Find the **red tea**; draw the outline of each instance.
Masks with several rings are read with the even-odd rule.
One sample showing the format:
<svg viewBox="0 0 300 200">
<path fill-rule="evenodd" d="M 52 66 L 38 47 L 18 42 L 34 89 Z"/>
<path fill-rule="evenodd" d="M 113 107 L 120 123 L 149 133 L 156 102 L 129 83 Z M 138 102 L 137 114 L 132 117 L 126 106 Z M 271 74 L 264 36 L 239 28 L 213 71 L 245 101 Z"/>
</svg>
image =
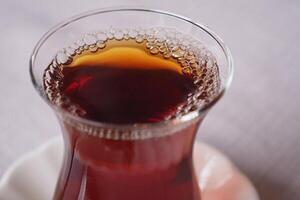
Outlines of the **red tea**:
<svg viewBox="0 0 300 200">
<path fill-rule="evenodd" d="M 126 47 L 116 47 L 104 53 L 89 55 L 85 55 L 77 59 L 72 66 L 64 67 L 62 71 L 63 77 L 61 88 L 62 93 L 68 97 L 71 102 L 79 106 L 84 112 L 83 117 L 92 120 L 102 122 L 122 124 L 156 122 L 162 121 L 166 116 L 173 115 L 176 111 L 178 106 L 186 102 L 188 95 L 193 93 L 197 87 L 193 84 L 193 79 L 178 72 L 180 65 L 168 60 L 158 59 L 139 49 L 131 48 L 126 43 Z"/>
<path fill-rule="evenodd" d="M 200 200 L 200 193 L 192 162 L 192 149 L 194 137 L 200 121 L 196 120 L 178 129 L 166 129 L 135 132 L 128 128 L 121 129 L 116 127 L 122 125 L 132 125 L 142 123 L 155 123 L 179 117 L 198 108 L 212 98 L 218 88 L 217 68 L 215 63 L 209 68 L 207 59 L 203 64 L 194 52 L 180 46 L 172 46 L 158 38 L 140 38 L 129 33 L 121 35 L 115 32 L 112 37 L 97 34 L 98 39 L 93 40 L 93 35 L 89 35 L 81 41 L 86 45 L 79 46 L 68 54 L 69 49 L 64 51 L 66 58 L 59 54 L 45 72 L 45 91 L 51 101 L 73 115 L 96 122 L 112 124 L 110 128 L 104 127 L 90 127 L 73 120 L 63 120 L 66 146 L 64 162 L 54 199 L 61 200 L 72 200 L 76 199 L 99 200 Z"/>
</svg>

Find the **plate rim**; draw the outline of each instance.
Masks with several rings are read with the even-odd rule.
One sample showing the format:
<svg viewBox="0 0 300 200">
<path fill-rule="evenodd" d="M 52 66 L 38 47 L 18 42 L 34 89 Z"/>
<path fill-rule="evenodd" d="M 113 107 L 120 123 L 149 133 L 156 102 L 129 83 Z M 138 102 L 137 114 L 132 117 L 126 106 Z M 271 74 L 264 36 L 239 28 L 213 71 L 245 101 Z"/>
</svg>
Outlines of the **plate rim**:
<svg viewBox="0 0 300 200">
<path fill-rule="evenodd" d="M 62 142 L 62 138 L 61 136 L 57 136 L 55 137 L 50 139 L 50 140 L 27 152 L 26 152 L 18 158 L 5 170 L 3 174 L 0 178 L 0 194 L 8 188 L 9 190 L 9 186 L 11 182 L 13 174 L 27 162 L 27 161 L 32 159 L 36 157 L 50 149 L 51 147 L 57 143 Z M 209 144 L 206 143 L 201 141 L 196 140 L 197 143 L 202 145 L 206 148 L 218 154 L 224 158 L 228 161 L 232 168 L 239 177 L 240 179 L 244 181 L 247 187 L 253 191 L 253 195 L 256 196 L 256 199 L 259 200 L 259 195 L 256 189 L 250 180 L 225 154 Z"/>
</svg>

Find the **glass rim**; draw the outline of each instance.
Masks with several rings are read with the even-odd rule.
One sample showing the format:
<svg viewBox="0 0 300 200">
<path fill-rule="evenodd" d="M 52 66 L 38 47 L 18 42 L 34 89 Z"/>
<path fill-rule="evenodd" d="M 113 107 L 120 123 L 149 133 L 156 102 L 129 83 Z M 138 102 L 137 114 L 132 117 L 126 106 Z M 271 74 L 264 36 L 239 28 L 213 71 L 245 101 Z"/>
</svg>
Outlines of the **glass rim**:
<svg viewBox="0 0 300 200">
<path fill-rule="evenodd" d="M 35 88 L 38 93 L 49 106 L 55 110 L 55 112 L 61 113 L 65 116 L 75 121 L 79 121 L 83 123 L 98 127 L 111 127 L 123 129 L 141 129 L 158 128 L 164 126 L 172 126 L 186 123 L 187 122 L 193 121 L 203 115 L 223 96 L 225 92 L 229 87 L 232 81 L 233 73 L 233 61 L 231 53 L 229 49 L 225 44 L 221 38 L 210 29 L 206 26 L 199 23 L 193 21 L 189 18 L 176 14 L 170 12 L 157 9 L 148 8 L 132 7 L 110 7 L 87 11 L 73 16 L 59 23 L 53 27 L 48 30 L 39 40 L 35 46 L 32 53 L 30 57 L 29 68 L 31 80 Z M 201 106 L 195 110 L 187 113 L 179 117 L 172 119 L 164 120 L 159 122 L 149 123 L 136 123 L 128 124 L 108 123 L 96 121 L 84 118 L 70 113 L 69 111 L 65 110 L 51 102 L 44 94 L 37 81 L 34 74 L 33 69 L 35 65 L 35 59 L 40 49 L 48 38 L 54 34 L 59 30 L 64 27 L 74 22 L 87 17 L 104 13 L 117 12 L 119 11 L 128 11 L 145 12 L 154 13 L 176 18 L 176 19 L 184 21 L 200 29 L 209 35 L 213 39 L 214 39 L 221 48 L 226 58 L 228 70 L 228 75 L 225 79 L 223 86 L 216 96 L 212 100 L 206 104 Z"/>
</svg>

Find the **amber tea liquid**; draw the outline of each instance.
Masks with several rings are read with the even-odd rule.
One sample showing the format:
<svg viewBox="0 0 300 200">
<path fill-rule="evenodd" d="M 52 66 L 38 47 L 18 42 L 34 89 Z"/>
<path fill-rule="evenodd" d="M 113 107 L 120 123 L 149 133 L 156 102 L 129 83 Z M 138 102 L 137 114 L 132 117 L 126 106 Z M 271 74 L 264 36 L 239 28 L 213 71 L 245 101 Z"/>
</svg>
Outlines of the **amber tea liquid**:
<svg viewBox="0 0 300 200">
<path fill-rule="evenodd" d="M 102 33 L 86 36 L 82 41 L 82 45 L 64 50 L 64 55 L 58 55 L 45 71 L 45 91 L 52 102 L 74 115 L 89 120 L 102 123 L 123 125 L 143 123 L 157 123 L 176 118 L 194 110 L 199 106 L 207 102 L 216 92 L 218 80 L 217 75 L 217 68 L 208 67 L 209 60 L 203 63 L 195 53 L 180 46 L 172 46 L 167 42 L 153 35 L 141 37 L 137 34 L 124 33 L 121 35 L 115 32 L 110 35 Z M 194 135 L 201 120 L 197 120 L 187 126 L 169 133 L 160 133 L 158 138 L 155 134 L 132 133 L 127 131 L 102 128 L 98 129 L 82 126 L 76 122 L 68 121 L 64 122 L 66 149 L 63 169 L 57 187 L 54 199 L 63 200 L 85 199 L 90 200 L 200 200 L 200 193 L 192 162 L 192 150 Z"/>
</svg>

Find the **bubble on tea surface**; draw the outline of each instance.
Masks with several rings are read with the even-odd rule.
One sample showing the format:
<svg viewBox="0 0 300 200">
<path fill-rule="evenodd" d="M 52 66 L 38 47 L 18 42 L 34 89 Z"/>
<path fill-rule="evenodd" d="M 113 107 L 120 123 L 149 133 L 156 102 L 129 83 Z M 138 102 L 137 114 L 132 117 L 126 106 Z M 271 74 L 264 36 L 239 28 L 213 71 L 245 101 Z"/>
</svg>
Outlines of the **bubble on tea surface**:
<svg viewBox="0 0 300 200">
<path fill-rule="evenodd" d="M 153 54 L 158 54 L 159 53 L 159 49 L 156 47 L 151 47 L 150 49 L 150 53 Z"/>
<path fill-rule="evenodd" d="M 106 44 L 106 43 L 101 40 L 102 41 L 98 41 L 97 44 L 97 46 L 101 49 L 105 48 Z"/>
<path fill-rule="evenodd" d="M 97 39 L 95 35 L 91 34 L 86 34 L 83 39 L 83 42 L 84 40 L 85 44 L 90 45 L 92 45 L 96 43 L 97 41 Z"/>
<path fill-rule="evenodd" d="M 122 40 L 124 36 L 124 33 L 120 30 L 119 30 L 115 32 L 114 35 L 115 39 L 118 40 Z"/>
<path fill-rule="evenodd" d="M 100 32 L 96 34 L 96 36 L 98 40 L 99 41 L 103 41 L 104 42 L 109 38 L 107 36 L 104 32 Z"/>
<path fill-rule="evenodd" d="M 133 29 L 128 31 L 130 32 L 128 33 L 130 37 L 130 38 L 134 39 L 138 34 L 139 33 L 135 30 Z"/>
<path fill-rule="evenodd" d="M 56 55 L 56 60 L 58 64 L 64 64 L 68 63 L 71 59 L 70 58 L 66 53 L 65 50 L 63 50 L 59 51 Z"/>
<path fill-rule="evenodd" d="M 137 43 L 142 43 L 144 39 L 143 35 L 139 34 L 140 35 L 137 35 L 135 39 Z"/>
</svg>

